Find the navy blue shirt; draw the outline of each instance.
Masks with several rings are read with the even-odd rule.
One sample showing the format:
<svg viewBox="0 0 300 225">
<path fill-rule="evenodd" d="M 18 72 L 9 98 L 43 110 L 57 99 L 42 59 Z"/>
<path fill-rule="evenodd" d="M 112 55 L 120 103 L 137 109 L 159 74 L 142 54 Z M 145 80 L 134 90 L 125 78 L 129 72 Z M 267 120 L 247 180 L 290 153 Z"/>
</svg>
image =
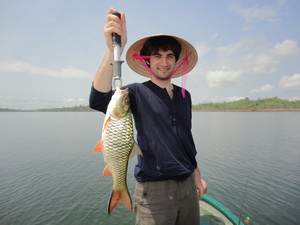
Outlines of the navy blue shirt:
<svg viewBox="0 0 300 225">
<path fill-rule="evenodd" d="M 138 182 L 153 181 L 159 181 L 171 179 L 176 180 L 184 180 L 193 173 L 197 165 L 195 157 L 197 153 L 191 131 L 191 118 L 192 114 L 191 109 L 191 100 L 190 93 L 186 90 L 186 96 L 183 98 L 180 87 L 173 85 L 173 98 L 171 99 L 165 88 L 161 88 L 150 81 L 141 84 L 136 83 L 125 86 L 124 88 L 129 88 L 130 104 L 137 132 L 137 142 L 142 151 L 143 156 L 138 156 L 138 162 L 135 168 L 135 177 Z M 92 87 L 90 97 L 90 107 L 96 110 L 106 113 L 107 106 L 113 93 L 112 91 L 105 93 L 99 92 Z"/>
</svg>

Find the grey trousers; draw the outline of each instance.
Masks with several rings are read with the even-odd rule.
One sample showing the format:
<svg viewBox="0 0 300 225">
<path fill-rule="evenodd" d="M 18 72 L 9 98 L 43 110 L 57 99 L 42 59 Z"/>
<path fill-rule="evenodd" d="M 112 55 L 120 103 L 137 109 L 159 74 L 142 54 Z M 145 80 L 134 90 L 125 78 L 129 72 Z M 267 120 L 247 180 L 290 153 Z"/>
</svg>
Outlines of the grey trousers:
<svg viewBox="0 0 300 225">
<path fill-rule="evenodd" d="M 194 176 L 193 173 L 186 181 L 177 181 L 171 180 L 155 182 L 137 182 L 135 191 L 134 208 L 136 216 L 136 225 L 200 225 L 200 219 L 199 204 Z"/>
</svg>

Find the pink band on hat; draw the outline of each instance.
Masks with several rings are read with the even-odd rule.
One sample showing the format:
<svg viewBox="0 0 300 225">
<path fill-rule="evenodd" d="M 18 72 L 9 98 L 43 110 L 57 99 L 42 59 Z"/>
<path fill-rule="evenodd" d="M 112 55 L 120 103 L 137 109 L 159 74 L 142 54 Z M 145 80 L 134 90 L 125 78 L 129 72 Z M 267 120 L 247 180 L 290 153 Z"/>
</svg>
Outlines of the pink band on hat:
<svg viewBox="0 0 300 225">
<path fill-rule="evenodd" d="M 144 60 L 146 59 L 150 59 L 152 57 L 150 56 L 142 56 L 137 54 L 133 54 L 132 57 L 138 59 L 150 73 L 151 74 L 157 78 L 156 76 L 145 62 Z"/>
<path fill-rule="evenodd" d="M 183 98 L 185 98 L 185 94 L 186 86 L 187 76 L 189 71 L 188 64 L 188 58 L 190 54 L 188 56 L 184 58 L 180 65 L 176 68 L 170 78 L 179 70 L 181 66 L 183 66 L 182 75 L 183 73 L 182 77 L 181 86 L 182 89 L 181 90 Z"/>
</svg>

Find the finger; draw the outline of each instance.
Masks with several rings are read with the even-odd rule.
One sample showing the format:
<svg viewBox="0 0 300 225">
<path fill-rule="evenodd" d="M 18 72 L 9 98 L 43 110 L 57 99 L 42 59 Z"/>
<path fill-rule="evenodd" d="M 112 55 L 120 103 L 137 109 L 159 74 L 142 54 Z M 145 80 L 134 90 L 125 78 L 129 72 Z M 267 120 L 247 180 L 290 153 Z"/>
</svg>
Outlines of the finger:
<svg viewBox="0 0 300 225">
<path fill-rule="evenodd" d="M 121 33 L 122 39 L 122 46 L 124 47 L 126 45 L 127 41 L 127 34 L 126 19 L 125 14 L 123 11 L 121 14 L 121 19 L 122 25 L 121 23 L 122 27 L 122 35 Z"/>
<path fill-rule="evenodd" d="M 201 200 L 204 194 L 203 191 L 203 189 L 197 189 L 197 191 L 198 199 Z"/>
<path fill-rule="evenodd" d="M 107 23 L 104 27 L 104 32 L 105 36 L 110 36 L 113 32 L 116 33 L 120 35 L 122 34 L 122 26 L 119 24 L 113 21 L 111 21 Z"/>
<path fill-rule="evenodd" d="M 116 15 L 112 14 L 109 14 L 107 17 L 107 23 L 111 21 L 113 21 L 119 24 L 122 24 L 122 22 L 120 18 Z"/>
<path fill-rule="evenodd" d="M 112 15 L 114 12 L 118 12 L 118 10 L 114 8 L 110 8 L 107 13 L 108 16 Z M 108 18 L 108 17 L 107 16 L 107 18 Z"/>
<path fill-rule="evenodd" d="M 122 30 L 126 32 L 127 31 L 126 24 L 126 17 L 124 12 L 122 12 L 121 15 L 121 20 Z"/>
</svg>

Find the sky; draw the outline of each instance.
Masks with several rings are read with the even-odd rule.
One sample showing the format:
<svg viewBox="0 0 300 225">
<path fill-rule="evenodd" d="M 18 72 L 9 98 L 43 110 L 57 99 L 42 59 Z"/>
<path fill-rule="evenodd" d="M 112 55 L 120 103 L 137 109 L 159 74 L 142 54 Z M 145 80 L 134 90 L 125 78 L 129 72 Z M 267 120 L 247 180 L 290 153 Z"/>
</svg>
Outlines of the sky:
<svg viewBox="0 0 300 225">
<path fill-rule="evenodd" d="M 193 104 L 212 102 L 228 102 L 246 98 L 253 100 L 274 97 L 290 100 L 300 100 L 300 0 L 187 0 L 183 1 L 171 0 L 154 0 L 150 1 L 130 0 L 6 0 L 0 0 L 0 108 L 29 109 L 68 107 L 88 104 L 89 94 L 93 79 L 107 48 L 103 34 L 108 8 L 113 7 L 126 14 L 128 37 L 125 52 L 132 43 L 145 36 L 155 34 L 171 34 L 185 39 L 195 47 L 198 53 L 198 64 L 188 75 L 186 87 L 192 95 Z M 135 82 L 145 82 L 147 78 L 137 75 L 123 62 L 122 67 L 123 85 Z M 175 78 L 173 83 L 181 86 L 181 78 Z M 125 61 L 125 54 L 120 58 Z"/>
</svg>

